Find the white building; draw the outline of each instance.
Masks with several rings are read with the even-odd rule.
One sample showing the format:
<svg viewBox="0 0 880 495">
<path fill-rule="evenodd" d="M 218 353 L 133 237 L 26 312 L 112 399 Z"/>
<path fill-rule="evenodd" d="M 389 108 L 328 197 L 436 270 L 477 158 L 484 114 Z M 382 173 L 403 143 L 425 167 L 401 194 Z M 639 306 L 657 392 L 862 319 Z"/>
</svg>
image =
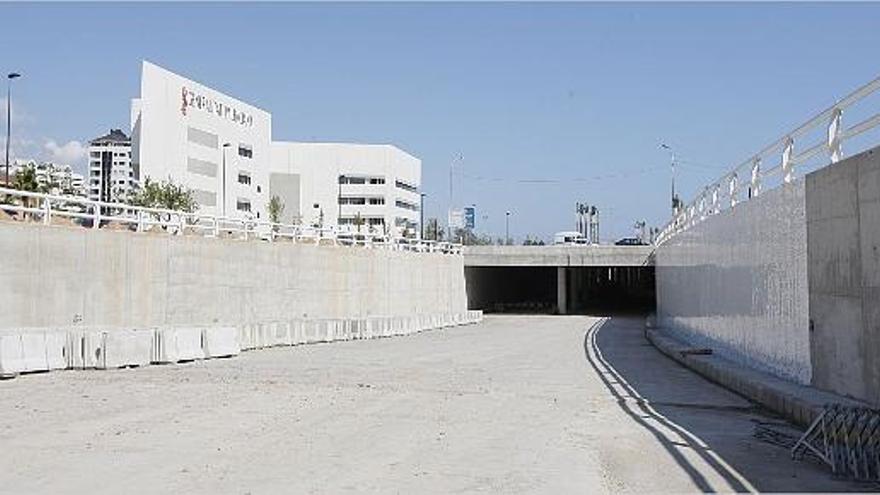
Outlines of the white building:
<svg viewBox="0 0 880 495">
<path fill-rule="evenodd" d="M 356 230 L 358 226 L 365 232 L 402 234 L 405 228 L 412 234 L 417 232 L 419 224 L 421 161 L 392 145 L 329 143 L 273 142 L 270 181 L 270 194 L 279 196 L 285 206 L 283 221 L 297 220 L 307 225 L 339 225 Z"/>
<path fill-rule="evenodd" d="M 131 154 L 132 147 L 130 138 L 125 133 L 118 129 L 112 129 L 109 134 L 90 140 L 88 149 L 89 163 L 88 197 L 93 200 L 106 202 L 123 203 L 128 201 L 139 183 L 139 176 L 137 167 L 132 163 Z"/>
<path fill-rule="evenodd" d="M 34 160 L 22 160 L 20 159 L 15 161 L 11 169 L 11 176 L 13 177 L 18 173 L 25 168 L 33 168 L 37 185 L 44 191 L 54 195 L 70 195 L 83 197 L 87 196 L 83 176 L 72 171 L 72 167 L 69 165 L 46 162 L 40 163 Z"/>
<path fill-rule="evenodd" d="M 190 188 L 203 212 L 237 218 L 249 217 L 268 221 L 267 203 L 276 194 L 285 205 L 281 222 L 328 226 L 341 225 L 396 234 L 419 232 L 421 161 L 391 145 L 327 143 L 272 142 L 272 116 L 267 112 L 147 62 L 143 62 L 140 98 L 132 101 L 132 159 L 142 178 L 171 179 Z"/>
<path fill-rule="evenodd" d="M 142 68 L 141 96 L 132 102 L 131 120 L 132 124 L 133 162 L 140 170 L 142 177 L 157 180 L 171 179 L 190 188 L 202 212 L 238 218 L 250 217 L 265 219 L 265 210 L 268 199 L 268 179 L 271 133 L 271 114 L 145 61 Z"/>
</svg>

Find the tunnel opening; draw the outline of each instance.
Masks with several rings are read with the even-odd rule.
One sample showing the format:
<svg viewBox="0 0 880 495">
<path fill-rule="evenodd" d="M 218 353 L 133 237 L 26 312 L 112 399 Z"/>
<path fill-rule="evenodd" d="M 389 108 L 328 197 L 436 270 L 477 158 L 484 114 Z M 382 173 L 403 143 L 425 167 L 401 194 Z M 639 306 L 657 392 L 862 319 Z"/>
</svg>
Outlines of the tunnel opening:
<svg viewBox="0 0 880 495">
<path fill-rule="evenodd" d="M 575 267 L 533 266 L 466 266 L 465 272 L 469 308 L 482 310 L 487 313 L 597 314 L 648 313 L 655 309 L 654 266 L 597 266 Z"/>
</svg>

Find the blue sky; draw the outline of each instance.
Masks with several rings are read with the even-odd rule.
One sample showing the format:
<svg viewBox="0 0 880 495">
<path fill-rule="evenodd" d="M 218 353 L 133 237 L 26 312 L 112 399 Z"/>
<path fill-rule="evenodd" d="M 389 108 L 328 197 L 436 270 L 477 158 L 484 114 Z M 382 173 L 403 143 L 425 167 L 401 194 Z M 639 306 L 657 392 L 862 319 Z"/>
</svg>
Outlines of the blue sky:
<svg viewBox="0 0 880 495">
<path fill-rule="evenodd" d="M 478 231 L 504 235 L 504 211 L 511 210 L 511 234 L 520 239 L 527 234 L 549 237 L 555 231 L 572 229 L 574 202 L 595 203 L 602 212 L 603 238 L 629 235 L 634 219 L 661 226 L 669 216 L 669 158 L 657 145 L 670 142 L 684 160 L 677 182 L 685 198 L 726 169 L 880 73 L 876 50 L 880 43 L 880 4 L 273 4 L 0 4 L 4 43 L 0 51 L 0 72 L 18 71 L 26 75 L 14 84 L 14 154 L 84 162 L 79 144 L 112 128 L 128 126 L 129 100 L 138 94 L 140 60 L 149 60 L 272 112 L 275 139 L 393 143 L 422 159 L 427 217 L 440 216 L 448 206 L 449 163 L 459 154 L 463 158 L 455 173 L 456 203 L 478 205 Z"/>
</svg>

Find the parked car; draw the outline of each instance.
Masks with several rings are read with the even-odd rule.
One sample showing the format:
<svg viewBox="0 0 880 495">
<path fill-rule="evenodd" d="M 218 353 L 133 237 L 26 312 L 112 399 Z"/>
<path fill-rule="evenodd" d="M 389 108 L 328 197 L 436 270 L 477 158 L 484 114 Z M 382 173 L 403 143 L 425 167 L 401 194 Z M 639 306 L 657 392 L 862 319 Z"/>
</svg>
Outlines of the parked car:
<svg viewBox="0 0 880 495">
<path fill-rule="evenodd" d="M 633 237 L 628 237 L 626 238 L 622 238 L 615 242 L 615 245 L 620 246 L 642 246 L 649 245 L 640 239 Z"/>
</svg>

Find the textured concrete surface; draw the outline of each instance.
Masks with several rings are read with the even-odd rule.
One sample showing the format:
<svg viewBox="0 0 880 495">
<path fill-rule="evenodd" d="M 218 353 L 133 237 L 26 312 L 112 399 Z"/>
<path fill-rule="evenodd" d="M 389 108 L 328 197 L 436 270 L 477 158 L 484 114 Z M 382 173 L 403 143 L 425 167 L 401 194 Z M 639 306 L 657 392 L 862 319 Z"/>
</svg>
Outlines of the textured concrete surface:
<svg viewBox="0 0 880 495">
<path fill-rule="evenodd" d="M 16 263 L 0 263 L 0 285 L 16 289 L 5 294 L 4 311 L 0 312 L 0 329 L 72 325 L 132 326 L 232 324 L 301 318 L 351 318 L 464 312 L 467 305 L 462 257 L 431 253 L 417 253 L 344 247 L 162 235 L 2 222 L 0 226 L 0 252 Z"/>
<path fill-rule="evenodd" d="M 757 197 L 711 217 L 672 238 L 657 249 L 655 270 L 658 320 L 660 326 L 675 331 L 685 340 L 695 345 L 712 347 L 716 352 L 730 359 L 802 384 L 809 384 L 811 376 L 804 181 L 799 180 L 791 184 L 765 192 Z"/>
<path fill-rule="evenodd" d="M 819 466 L 790 460 L 787 450 L 752 438 L 755 420 L 789 431 L 778 419 L 768 418 L 741 397 L 714 385 L 662 355 L 644 339 L 642 318 L 530 317 L 489 317 L 481 324 L 399 338 L 272 349 L 231 360 L 212 360 L 185 365 L 102 372 L 69 372 L 27 376 L 0 384 L 0 492 L 215 492 L 238 493 L 362 492 L 403 493 L 498 492 L 508 493 L 685 492 L 745 490 L 838 491 L 865 487 L 832 480 Z"/>
<path fill-rule="evenodd" d="M 811 354 L 813 369 L 813 382 L 816 386 L 842 393 L 880 405 L 880 304 L 880 147 L 852 157 L 808 175 L 806 179 L 806 194 L 809 289 L 809 313 L 812 324 L 811 341 Z"/>
<path fill-rule="evenodd" d="M 645 266 L 652 263 L 653 246 L 625 246 L 603 245 L 569 246 L 565 245 L 550 245 L 546 246 L 464 246 L 464 262 L 466 266 L 632 266 Z"/>
</svg>

